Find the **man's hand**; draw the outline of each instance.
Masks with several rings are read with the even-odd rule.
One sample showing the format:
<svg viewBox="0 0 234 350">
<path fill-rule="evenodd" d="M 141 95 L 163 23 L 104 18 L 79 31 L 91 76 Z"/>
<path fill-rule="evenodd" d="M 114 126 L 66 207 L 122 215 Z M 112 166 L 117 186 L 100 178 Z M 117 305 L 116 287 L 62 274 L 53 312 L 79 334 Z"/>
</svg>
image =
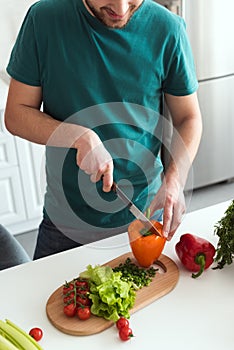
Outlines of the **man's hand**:
<svg viewBox="0 0 234 350">
<path fill-rule="evenodd" d="M 111 156 L 104 146 L 100 139 L 96 133 L 90 129 L 86 129 L 86 130 L 79 138 L 74 145 L 77 149 L 77 164 L 86 174 L 90 175 L 90 179 L 92 182 L 96 182 L 102 179 L 103 183 L 103 192 L 110 192 L 113 182 L 113 161 Z"/>
<path fill-rule="evenodd" d="M 178 181 L 175 178 L 168 181 L 165 180 L 165 178 L 161 187 L 151 203 L 149 208 L 151 213 L 152 213 L 159 209 L 164 209 L 163 216 L 163 235 L 168 239 L 166 240 L 171 240 L 174 234 L 182 221 L 182 217 L 185 212 L 185 201 L 183 191 L 183 189 Z"/>
</svg>

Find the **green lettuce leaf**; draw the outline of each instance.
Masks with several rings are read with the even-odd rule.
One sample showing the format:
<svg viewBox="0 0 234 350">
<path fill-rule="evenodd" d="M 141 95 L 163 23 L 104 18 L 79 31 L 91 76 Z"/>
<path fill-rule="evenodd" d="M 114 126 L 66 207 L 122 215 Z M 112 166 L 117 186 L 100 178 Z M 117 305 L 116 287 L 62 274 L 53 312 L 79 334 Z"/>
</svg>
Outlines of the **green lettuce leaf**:
<svg viewBox="0 0 234 350">
<path fill-rule="evenodd" d="M 90 292 L 89 297 L 92 301 L 91 311 L 93 314 L 115 322 L 122 316 L 129 318 L 130 316 L 129 311 L 133 306 L 135 301 L 136 295 L 131 282 L 128 282 L 121 279 L 122 273 L 120 272 L 114 272 L 111 267 L 107 266 L 98 266 L 93 267 L 89 265 L 86 270 L 79 275 L 83 278 L 88 278 L 90 282 Z"/>
<path fill-rule="evenodd" d="M 86 278 L 98 285 L 105 282 L 106 281 L 110 278 L 113 272 L 112 268 L 108 266 L 101 266 L 97 265 L 94 267 L 93 267 L 90 265 L 88 265 L 86 270 L 80 274 L 81 279 L 82 278 Z"/>
</svg>

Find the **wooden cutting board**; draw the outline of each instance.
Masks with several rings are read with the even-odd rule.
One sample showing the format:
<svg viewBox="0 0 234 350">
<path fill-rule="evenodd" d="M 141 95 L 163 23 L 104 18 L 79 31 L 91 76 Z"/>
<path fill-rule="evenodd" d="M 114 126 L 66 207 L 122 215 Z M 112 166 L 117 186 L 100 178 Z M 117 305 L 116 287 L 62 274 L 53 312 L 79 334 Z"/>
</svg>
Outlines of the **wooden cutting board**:
<svg viewBox="0 0 234 350">
<path fill-rule="evenodd" d="M 106 329 L 112 326 L 113 322 L 97 316 L 91 315 L 90 319 L 83 321 L 78 319 L 78 317 L 68 318 L 63 312 L 63 294 L 62 292 L 63 286 L 60 286 L 49 298 L 46 305 L 46 309 L 47 317 L 54 326 L 62 332 L 71 335 L 89 335 L 101 332 Z M 156 272 L 156 275 L 148 287 L 144 287 L 136 292 L 136 298 L 134 306 L 130 311 L 130 315 L 170 292 L 176 285 L 179 277 L 179 271 L 177 265 L 168 257 L 162 254 L 159 259 L 167 268 L 167 272 L 163 273 Z M 111 266 L 112 268 L 119 265 L 120 263 L 124 263 L 127 257 L 131 258 L 132 262 L 137 263 L 131 252 L 129 252 L 105 264 Z"/>
</svg>

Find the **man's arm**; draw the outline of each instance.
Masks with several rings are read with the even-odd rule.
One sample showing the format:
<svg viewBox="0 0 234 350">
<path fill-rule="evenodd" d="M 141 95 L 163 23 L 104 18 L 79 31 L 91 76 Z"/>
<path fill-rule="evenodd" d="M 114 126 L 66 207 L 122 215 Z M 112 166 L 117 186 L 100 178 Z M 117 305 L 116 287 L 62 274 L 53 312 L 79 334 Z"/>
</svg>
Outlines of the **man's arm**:
<svg viewBox="0 0 234 350">
<path fill-rule="evenodd" d="M 167 94 L 164 96 L 171 115 L 173 124 L 173 131 L 171 147 L 170 161 L 166 171 L 162 186 L 152 202 L 150 206 L 151 212 L 164 207 L 163 224 L 163 232 L 170 240 L 181 222 L 185 207 L 183 191 L 185 185 L 189 170 L 197 152 L 201 137 L 202 129 L 202 123 L 200 110 L 196 93 L 185 96 L 174 96 Z"/>
<path fill-rule="evenodd" d="M 15 135 L 35 143 L 52 146 L 73 148 L 77 149 L 77 165 L 88 174 L 90 175 L 91 181 L 96 182 L 103 176 L 103 190 L 107 192 L 110 191 L 113 181 L 113 162 L 111 156 L 104 147 L 97 134 L 90 129 L 79 125 L 63 123 L 40 111 L 42 100 L 42 91 L 41 87 L 29 86 L 13 79 L 10 84 L 5 114 L 5 125 L 9 132 Z"/>
<path fill-rule="evenodd" d="M 173 129 L 171 148 L 171 156 L 172 158 L 167 171 L 167 177 L 171 174 L 175 175 L 175 171 L 178 172 L 180 184 L 184 187 L 187 178 L 188 172 L 195 157 L 199 146 L 202 132 L 202 118 L 196 93 L 185 96 L 179 96 L 165 95 L 166 102 L 172 117 Z M 174 167 L 176 164 L 176 170 Z"/>
</svg>

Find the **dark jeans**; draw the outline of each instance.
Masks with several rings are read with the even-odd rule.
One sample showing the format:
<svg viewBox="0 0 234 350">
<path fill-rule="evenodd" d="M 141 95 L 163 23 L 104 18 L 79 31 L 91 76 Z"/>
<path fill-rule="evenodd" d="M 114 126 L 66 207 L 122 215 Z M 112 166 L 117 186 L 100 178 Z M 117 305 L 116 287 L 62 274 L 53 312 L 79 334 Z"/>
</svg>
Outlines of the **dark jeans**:
<svg viewBox="0 0 234 350">
<path fill-rule="evenodd" d="M 76 242 L 72 240 L 65 235 L 48 219 L 44 218 L 40 224 L 39 229 L 36 246 L 33 259 L 35 260 L 43 257 L 47 256 L 67 250 L 81 246 L 82 244 Z"/>
</svg>

